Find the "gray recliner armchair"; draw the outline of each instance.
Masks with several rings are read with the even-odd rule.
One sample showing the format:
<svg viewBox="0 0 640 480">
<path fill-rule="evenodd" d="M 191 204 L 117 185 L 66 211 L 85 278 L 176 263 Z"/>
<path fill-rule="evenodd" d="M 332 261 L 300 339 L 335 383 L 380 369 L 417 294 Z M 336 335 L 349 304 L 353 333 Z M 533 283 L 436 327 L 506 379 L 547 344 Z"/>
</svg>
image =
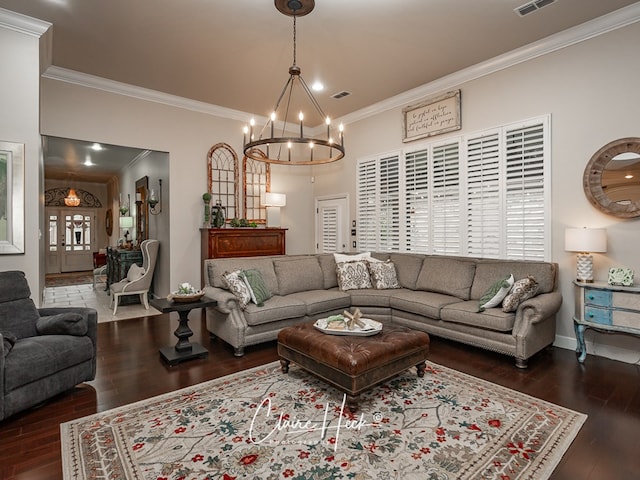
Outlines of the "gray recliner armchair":
<svg viewBox="0 0 640 480">
<path fill-rule="evenodd" d="M 94 380 L 96 371 L 97 310 L 89 308 L 37 308 L 30 297 L 30 288 L 23 272 L 17 271 L 0 271 L 0 420 L 38 404 L 83 382 Z"/>
</svg>

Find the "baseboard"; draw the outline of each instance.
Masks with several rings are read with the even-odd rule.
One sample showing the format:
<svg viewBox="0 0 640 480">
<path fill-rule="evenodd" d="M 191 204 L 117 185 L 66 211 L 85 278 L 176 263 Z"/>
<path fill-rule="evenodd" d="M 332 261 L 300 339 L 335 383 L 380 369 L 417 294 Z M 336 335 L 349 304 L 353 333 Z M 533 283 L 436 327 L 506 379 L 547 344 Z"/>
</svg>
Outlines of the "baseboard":
<svg viewBox="0 0 640 480">
<path fill-rule="evenodd" d="M 600 344 L 589 340 L 585 340 L 588 355 L 595 355 L 632 364 L 640 363 L 640 353 L 636 350 L 608 345 Z M 577 347 L 577 341 L 575 337 L 569 337 L 556 335 L 555 340 L 553 345 L 557 347 L 575 351 Z"/>
</svg>

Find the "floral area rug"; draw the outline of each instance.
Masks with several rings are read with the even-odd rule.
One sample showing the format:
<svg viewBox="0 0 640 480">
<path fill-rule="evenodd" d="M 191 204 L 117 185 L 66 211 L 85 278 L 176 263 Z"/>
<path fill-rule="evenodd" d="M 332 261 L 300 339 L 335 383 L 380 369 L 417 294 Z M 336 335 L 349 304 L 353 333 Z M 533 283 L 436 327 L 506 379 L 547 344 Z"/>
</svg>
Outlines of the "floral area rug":
<svg viewBox="0 0 640 480">
<path fill-rule="evenodd" d="M 585 415 L 455 371 L 429 362 L 424 378 L 418 378 L 413 368 L 361 395 L 359 409 L 354 415 L 345 407 L 343 394 L 292 364 L 288 374 L 281 373 L 279 362 L 270 364 L 66 423 L 61 425 L 63 470 L 65 480 L 94 478 L 156 480 L 200 479 L 282 479 L 299 480 L 342 479 L 431 479 L 436 480 L 459 479 L 545 479 L 549 477 L 586 419 Z"/>
</svg>

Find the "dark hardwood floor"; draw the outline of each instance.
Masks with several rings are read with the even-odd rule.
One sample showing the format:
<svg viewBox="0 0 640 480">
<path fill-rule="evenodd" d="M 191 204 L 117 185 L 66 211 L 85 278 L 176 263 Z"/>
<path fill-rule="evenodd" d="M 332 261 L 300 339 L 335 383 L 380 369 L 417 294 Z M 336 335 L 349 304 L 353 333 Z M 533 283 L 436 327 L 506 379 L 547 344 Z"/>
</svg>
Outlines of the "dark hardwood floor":
<svg viewBox="0 0 640 480">
<path fill-rule="evenodd" d="M 248 348 L 245 357 L 234 357 L 232 348 L 218 340 L 210 341 L 199 312 L 192 312 L 190 325 L 194 331 L 192 340 L 206 345 L 210 352 L 208 358 L 194 360 L 169 368 L 159 359 L 158 348 L 176 343 L 173 334 L 178 321 L 165 315 L 98 324 L 99 342 L 97 376 L 95 380 L 57 397 L 45 404 L 0 422 L 0 480 L 18 479 L 23 480 L 60 479 L 62 475 L 59 433 L 59 423 L 116 407 L 273 361 L 277 359 L 275 341 Z M 431 361 L 587 414 L 589 418 L 552 476 L 556 480 L 603 480 L 640 478 L 640 367 L 589 355 L 584 365 L 577 364 L 574 352 L 551 347 L 532 359 L 527 370 L 516 369 L 511 358 L 434 337 L 431 343 Z"/>
</svg>

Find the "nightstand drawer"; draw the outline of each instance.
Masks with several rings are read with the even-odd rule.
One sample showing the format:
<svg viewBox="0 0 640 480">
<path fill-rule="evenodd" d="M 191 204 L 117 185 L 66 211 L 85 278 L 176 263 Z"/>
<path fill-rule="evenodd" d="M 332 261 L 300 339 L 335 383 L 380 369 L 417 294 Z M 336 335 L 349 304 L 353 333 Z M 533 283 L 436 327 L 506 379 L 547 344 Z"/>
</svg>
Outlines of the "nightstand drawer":
<svg viewBox="0 0 640 480">
<path fill-rule="evenodd" d="M 640 313 L 636 312 L 618 310 L 614 310 L 612 317 L 612 324 L 616 326 L 631 328 L 637 329 L 640 334 Z"/>
<path fill-rule="evenodd" d="M 585 300 L 585 304 L 591 305 L 595 305 L 605 307 L 611 307 L 611 292 L 586 288 L 584 292 Z"/>
<path fill-rule="evenodd" d="M 611 310 L 606 309 L 588 306 L 585 306 L 585 321 L 596 323 L 604 325 L 612 325 Z"/>
<path fill-rule="evenodd" d="M 629 310 L 640 311 L 640 296 L 634 293 L 618 292 L 613 292 L 612 300 L 613 302 L 612 306 L 616 308 L 620 308 Z"/>
</svg>

